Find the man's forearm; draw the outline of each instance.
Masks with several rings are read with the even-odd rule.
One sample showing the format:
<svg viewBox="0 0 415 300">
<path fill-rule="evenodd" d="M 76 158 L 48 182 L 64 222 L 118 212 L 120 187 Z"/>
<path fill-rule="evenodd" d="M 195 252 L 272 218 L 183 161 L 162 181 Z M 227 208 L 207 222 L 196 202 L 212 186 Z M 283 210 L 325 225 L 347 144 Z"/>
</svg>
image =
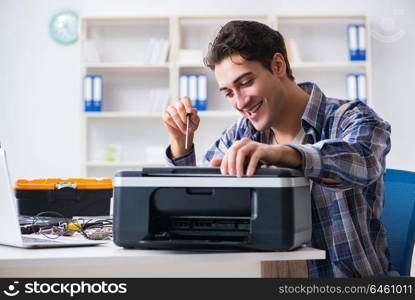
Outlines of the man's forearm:
<svg viewBox="0 0 415 300">
<path fill-rule="evenodd" d="M 299 167 L 302 163 L 302 157 L 301 153 L 297 150 L 289 146 L 283 145 L 281 145 L 281 154 L 280 159 L 278 165 L 282 167 L 286 167 L 295 168 Z"/>
</svg>

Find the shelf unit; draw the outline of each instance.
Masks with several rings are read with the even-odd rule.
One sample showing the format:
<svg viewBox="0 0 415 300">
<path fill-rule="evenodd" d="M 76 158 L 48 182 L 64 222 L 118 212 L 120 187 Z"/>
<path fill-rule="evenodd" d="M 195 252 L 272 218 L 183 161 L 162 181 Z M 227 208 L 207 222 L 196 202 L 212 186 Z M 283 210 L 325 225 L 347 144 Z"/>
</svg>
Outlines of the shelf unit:
<svg viewBox="0 0 415 300">
<path fill-rule="evenodd" d="M 200 50 L 206 55 L 208 43 L 213 40 L 220 26 L 233 19 L 255 20 L 265 23 L 281 32 L 286 39 L 294 38 L 303 57 L 303 61 L 290 61 L 297 82 L 306 81 L 315 81 L 328 96 L 346 98 L 346 73 L 351 72 L 361 72 L 367 74 L 368 103 L 373 106 L 371 94 L 371 62 L 370 39 L 366 38 L 367 42 L 367 60 L 360 62 L 352 62 L 348 59 L 346 27 L 350 23 L 363 23 L 370 33 L 368 18 L 364 15 L 287 15 L 266 14 L 262 15 L 209 15 L 151 16 L 86 16 L 81 18 L 80 27 L 81 65 L 81 76 L 88 74 L 103 74 L 103 112 L 83 112 L 83 101 L 81 101 L 81 174 L 87 177 L 112 177 L 117 169 L 164 165 L 163 152 L 168 143 L 168 137 L 162 124 L 161 111 L 151 111 L 148 107 L 149 91 L 153 88 L 168 88 L 170 104 L 179 98 L 179 77 L 181 73 L 192 74 L 205 73 L 208 77 L 208 110 L 200 112 L 201 123 L 195 139 L 197 161 L 201 160 L 204 153 L 226 127 L 230 125 L 239 115 L 219 92 L 213 73 L 204 66 L 202 61 L 191 63 L 179 63 L 178 58 L 181 50 Z M 143 58 L 149 39 L 154 37 L 167 39 L 169 43 L 169 53 L 167 62 L 156 64 L 145 63 Z M 108 145 L 121 145 L 121 162 L 108 162 L 103 160 L 103 150 Z M 87 60 L 87 42 L 93 41 L 100 58 L 99 62 Z"/>
</svg>

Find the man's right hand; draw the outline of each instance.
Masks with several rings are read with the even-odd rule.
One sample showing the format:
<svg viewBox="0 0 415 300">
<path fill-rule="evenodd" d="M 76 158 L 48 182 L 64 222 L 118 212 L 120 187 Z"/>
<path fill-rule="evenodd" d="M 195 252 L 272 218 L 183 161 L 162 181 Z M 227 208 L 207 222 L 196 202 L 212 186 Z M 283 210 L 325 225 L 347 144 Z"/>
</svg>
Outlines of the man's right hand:
<svg viewBox="0 0 415 300">
<path fill-rule="evenodd" d="M 168 132 L 170 139 L 171 150 L 172 158 L 180 157 L 190 151 L 193 143 L 194 132 L 196 131 L 199 125 L 200 120 L 197 109 L 193 108 L 192 107 L 191 99 L 188 97 L 183 97 L 181 100 L 177 101 L 173 104 L 169 105 L 163 112 L 162 116 L 164 125 Z M 187 112 L 191 114 L 189 120 L 188 149 L 185 149 L 186 121 L 186 116 Z"/>
</svg>

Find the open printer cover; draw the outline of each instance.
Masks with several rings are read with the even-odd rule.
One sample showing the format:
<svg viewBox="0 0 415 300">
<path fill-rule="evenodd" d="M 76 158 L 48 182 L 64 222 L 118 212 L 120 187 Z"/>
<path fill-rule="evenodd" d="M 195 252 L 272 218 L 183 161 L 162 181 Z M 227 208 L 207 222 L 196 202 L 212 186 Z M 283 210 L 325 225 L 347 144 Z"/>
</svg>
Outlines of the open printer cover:
<svg viewBox="0 0 415 300">
<path fill-rule="evenodd" d="M 309 183 L 298 170 L 275 168 L 259 168 L 253 177 L 239 177 L 220 175 L 220 168 L 178 167 L 166 167 L 164 168 L 148 168 L 120 171 L 115 175 L 114 188 L 113 235 L 115 244 L 128 248 L 169 249 L 244 249 L 274 251 L 286 251 L 300 246 L 311 239 L 311 205 Z"/>
</svg>

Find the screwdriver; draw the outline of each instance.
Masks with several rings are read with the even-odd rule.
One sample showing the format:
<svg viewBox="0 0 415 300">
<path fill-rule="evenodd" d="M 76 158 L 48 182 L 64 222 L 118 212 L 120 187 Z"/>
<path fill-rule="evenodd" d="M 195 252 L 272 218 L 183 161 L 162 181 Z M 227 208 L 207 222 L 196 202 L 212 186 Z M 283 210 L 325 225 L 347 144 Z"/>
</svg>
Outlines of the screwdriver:
<svg viewBox="0 0 415 300">
<path fill-rule="evenodd" d="M 186 113 L 186 126 L 185 143 L 185 148 L 187 151 L 188 147 L 188 140 L 189 130 L 190 116 L 191 114 L 190 113 Z"/>
</svg>

